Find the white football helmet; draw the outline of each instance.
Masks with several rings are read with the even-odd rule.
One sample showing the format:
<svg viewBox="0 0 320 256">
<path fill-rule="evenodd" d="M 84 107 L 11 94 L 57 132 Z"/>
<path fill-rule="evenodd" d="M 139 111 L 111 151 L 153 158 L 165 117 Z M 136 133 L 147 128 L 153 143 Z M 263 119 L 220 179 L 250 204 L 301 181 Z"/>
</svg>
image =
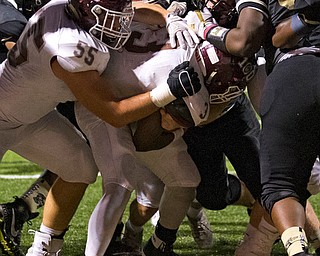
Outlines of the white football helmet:
<svg viewBox="0 0 320 256">
<path fill-rule="evenodd" d="M 85 30 L 112 49 L 118 50 L 126 43 L 131 33 L 130 27 L 134 13 L 131 1 L 129 0 L 70 0 L 67 6 L 67 11 L 74 20 Z"/>
</svg>

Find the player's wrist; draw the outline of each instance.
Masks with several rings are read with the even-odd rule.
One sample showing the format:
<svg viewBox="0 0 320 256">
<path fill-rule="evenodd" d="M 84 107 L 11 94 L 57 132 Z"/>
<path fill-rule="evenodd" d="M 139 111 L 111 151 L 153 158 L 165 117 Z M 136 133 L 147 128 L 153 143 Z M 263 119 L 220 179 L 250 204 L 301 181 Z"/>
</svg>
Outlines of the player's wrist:
<svg viewBox="0 0 320 256">
<path fill-rule="evenodd" d="M 203 32 L 203 38 L 206 40 L 208 33 L 214 28 L 218 26 L 217 24 L 212 24 L 210 25 L 205 27 L 204 32 L 203 30 L 204 34 Z"/>
<path fill-rule="evenodd" d="M 296 13 L 296 14 L 292 16 L 291 21 L 291 28 L 294 33 L 301 36 L 306 34 L 310 32 L 313 28 L 313 26 L 311 26 L 307 23 L 305 22 L 303 14 Z"/>
<path fill-rule="evenodd" d="M 217 25 L 215 24 L 213 24 L 204 29 L 204 39 L 211 43 L 212 44 L 219 49 L 225 52 L 228 52 L 226 48 L 225 42 L 226 40 L 226 34 L 231 30 Z"/>
<path fill-rule="evenodd" d="M 167 84 L 163 84 L 158 86 L 152 90 L 150 92 L 151 101 L 158 107 L 160 108 L 165 106 L 176 99 L 176 98 L 172 93 L 170 90 L 169 86 Z"/>
</svg>

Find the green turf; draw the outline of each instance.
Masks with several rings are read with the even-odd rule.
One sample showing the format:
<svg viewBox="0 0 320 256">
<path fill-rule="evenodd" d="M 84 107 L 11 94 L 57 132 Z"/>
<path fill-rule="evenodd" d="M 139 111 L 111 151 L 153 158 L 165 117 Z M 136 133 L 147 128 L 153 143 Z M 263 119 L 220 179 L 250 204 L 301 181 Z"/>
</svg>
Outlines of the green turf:
<svg viewBox="0 0 320 256">
<path fill-rule="evenodd" d="M 179 255 L 192 256 L 207 256 L 214 255 L 223 256 L 232 255 L 237 245 L 241 239 L 249 218 L 245 207 L 237 206 L 230 206 L 225 209 L 220 211 L 206 211 L 214 233 L 215 242 L 213 248 L 209 250 L 203 250 L 197 249 L 196 245 L 192 238 L 188 224 L 186 220 L 182 223 L 178 233 L 178 238 L 175 244 L 175 250 Z M 65 237 L 65 242 L 63 251 L 63 255 L 68 256 L 78 256 L 83 255 L 85 245 L 87 229 L 86 229 L 89 217 L 101 195 L 101 177 L 98 177 L 97 182 L 89 187 L 71 223 L 70 228 Z M 10 151 L 4 158 L 4 162 L 0 164 L 0 175 L 7 174 L 32 174 L 41 172 L 41 168 L 17 156 Z M 21 195 L 35 179 L 0 179 L 0 202 L 6 202 L 11 201 L 13 196 Z M 40 224 L 42 211 L 40 211 L 40 217 L 33 220 L 31 225 L 25 225 L 23 230 L 22 243 L 23 250 L 26 251 L 33 241 L 33 236 L 27 232 L 31 229 L 37 230 Z M 153 231 L 153 226 L 149 223 L 145 226 L 144 233 L 144 242 L 150 237 Z M 279 243 L 274 246 L 273 255 L 285 255 L 282 245 Z M 320 213 L 318 202 L 320 197 L 315 195 L 311 200 L 317 213 Z M 127 220 L 127 210 L 124 217 Z M 32 168 L 31 172 L 27 171 Z"/>
</svg>

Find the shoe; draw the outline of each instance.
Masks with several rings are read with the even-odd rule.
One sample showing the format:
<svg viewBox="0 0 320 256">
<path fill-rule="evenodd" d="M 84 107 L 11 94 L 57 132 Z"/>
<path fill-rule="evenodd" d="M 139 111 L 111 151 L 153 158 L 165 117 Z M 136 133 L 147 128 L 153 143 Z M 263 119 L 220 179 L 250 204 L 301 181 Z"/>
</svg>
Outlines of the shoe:
<svg viewBox="0 0 320 256">
<path fill-rule="evenodd" d="M 3 227 L 2 231 L 6 237 L 12 241 L 16 245 L 20 246 L 21 236 L 21 232 L 24 223 L 38 216 L 38 213 L 31 214 L 28 206 L 24 200 L 20 198 L 16 197 L 14 201 L 10 203 L 0 204 L 0 215 L 2 215 L 3 223 Z"/>
<path fill-rule="evenodd" d="M 107 249 L 104 255 L 105 256 L 114 256 L 119 255 L 117 256 L 125 255 L 140 256 L 142 255 L 140 250 L 134 250 L 133 248 L 122 242 L 122 237 L 121 239 L 122 234 L 122 230 L 123 230 L 124 225 L 122 222 L 117 225 L 117 226 L 113 236 Z"/>
<path fill-rule="evenodd" d="M 128 246 L 121 241 L 117 241 L 109 245 L 107 250 L 104 256 L 126 256 L 124 255 L 133 256 L 142 256 L 142 255 L 141 251 L 134 250 L 132 247 Z"/>
<path fill-rule="evenodd" d="M 179 256 L 173 250 L 173 244 L 169 245 L 164 242 L 163 242 L 157 247 L 156 248 L 152 240 L 155 240 L 153 235 L 148 241 L 146 245 L 144 247 L 142 253 L 143 256 Z"/>
<path fill-rule="evenodd" d="M 16 244 L 8 237 L 4 231 L 4 223 L 3 219 L 0 219 L 0 255 L 11 256 L 25 256 L 25 255 L 21 250 L 19 246 L 19 245 Z"/>
<path fill-rule="evenodd" d="M 187 215 L 188 220 L 192 233 L 192 235 L 199 248 L 204 249 L 212 248 L 213 244 L 213 232 L 212 232 L 210 224 L 206 215 L 203 209 L 202 208 L 200 212 L 198 216 L 198 218 L 192 218 Z"/>
<path fill-rule="evenodd" d="M 123 243 L 128 246 L 132 248 L 133 251 L 141 251 L 142 247 L 143 231 L 142 229 L 140 232 L 134 232 L 132 228 L 130 227 L 128 221 L 125 226 L 125 229 L 124 234 L 122 240 Z"/>
<path fill-rule="evenodd" d="M 241 242 L 237 248 L 235 252 L 235 256 L 270 256 L 272 251 L 273 245 L 275 241 L 278 237 L 278 233 L 272 234 L 266 234 L 259 231 L 258 229 L 251 227 L 252 231 L 248 232 L 248 228 L 247 227 L 247 232 L 245 232 L 243 240 Z"/>
<path fill-rule="evenodd" d="M 62 255 L 61 252 L 63 244 L 63 239 L 56 238 L 51 236 L 51 235 L 36 231 L 31 230 L 30 234 L 31 233 L 34 233 L 34 241 L 32 245 L 33 246 L 29 248 L 27 253 L 26 256 L 58 256 Z"/>
<path fill-rule="evenodd" d="M 122 246 L 121 239 L 122 231 L 124 226 L 123 222 L 119 223 L 118 223 L 115 230 L 111 240 L 107 249 L 104 255 L 105 256 L 112 256 L 115 252 L 119 252 L 119 251 Z"/>
</svg>

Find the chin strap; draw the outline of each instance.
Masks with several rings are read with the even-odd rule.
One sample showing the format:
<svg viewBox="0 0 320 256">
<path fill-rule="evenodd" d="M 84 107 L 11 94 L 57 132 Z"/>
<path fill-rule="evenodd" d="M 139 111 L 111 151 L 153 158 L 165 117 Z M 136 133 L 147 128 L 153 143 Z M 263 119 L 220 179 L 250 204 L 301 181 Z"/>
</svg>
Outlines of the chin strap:
<svg viewBox="0 0 320 256">
<path fill-rule="evenodd" d="M 82 16 L 80 12 L 75 8 L 75 1 L 73 0 L 69 0 L 67 4 L 66 3 L 66 7 L 65 9 L 67 13 L 72 19 L 76 21 L 80 21 L 81 20 L 81 16 Z"/>
</svg>

